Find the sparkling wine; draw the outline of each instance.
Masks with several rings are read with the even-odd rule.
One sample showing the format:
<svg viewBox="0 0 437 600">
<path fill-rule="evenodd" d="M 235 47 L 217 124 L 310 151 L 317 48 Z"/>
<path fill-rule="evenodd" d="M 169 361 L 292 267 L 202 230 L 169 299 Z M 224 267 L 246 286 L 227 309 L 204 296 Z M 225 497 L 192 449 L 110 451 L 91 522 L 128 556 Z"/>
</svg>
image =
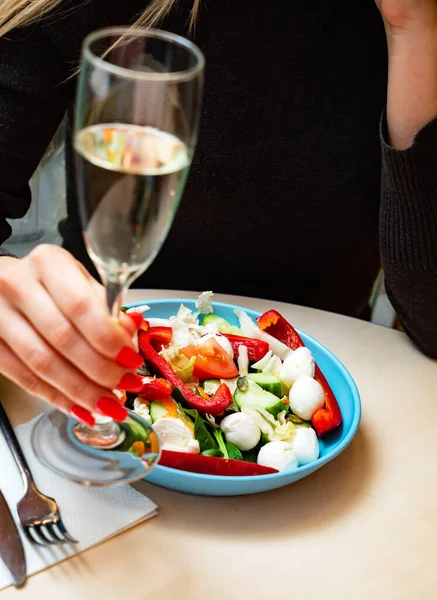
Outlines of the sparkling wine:
<svg viewBox="0 0 437 600">
<path fill-rule="evenodd" d="M 114 276 L 118 273 L 123 273 L 125 277 L 136 276 L 148 267 L 158 252 L 167 235 L 182 194 L 190 162 L 186 145 L 176 137 L 154 128 L 125 124 L 106 123 L 85 128 L 76 135 L 75 148 L 77 156 L 78 180 L 81 186 L 77 192 L 86 200 L 81 202 L 82 220 L 88 224 L 84 234 L 87 250 L 97 267 Z"/>
</svg>

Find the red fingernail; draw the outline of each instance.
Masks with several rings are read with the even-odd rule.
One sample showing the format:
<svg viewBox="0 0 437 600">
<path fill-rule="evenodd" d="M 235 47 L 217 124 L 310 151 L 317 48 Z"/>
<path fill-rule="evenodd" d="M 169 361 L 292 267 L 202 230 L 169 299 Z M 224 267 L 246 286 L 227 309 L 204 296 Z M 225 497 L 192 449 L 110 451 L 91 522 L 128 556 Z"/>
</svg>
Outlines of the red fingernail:
<svg viewBox="0 0 437 600">
<path fill-rule="evenodd" d="M 123 421 L 127 418 L 128 414 L 127 410 L 122 406 L 115 400 L 111 398 L 107 397 L 102 397 L 97 401 L 96 405 L 99 411 L 100 411 L 105 415 L 112 418 L 117 421 Z"/>
<path fill-rule="evenodd" d="M 132 349 L 128 347 L 123 347 L 117 355 L 115 359 L 118 364 L 123 367 L 135 369 L 139 368 L 143 365 L 144 361 L 142 357 Z"/>
<path fill-rule="evenodd" d="M 130 313 L 126 313 L 128 317 L 130 317 L 134 322 L 138 330 L 140 329 L 144 320 L 143 316 L 141 313 L 135 312 L 128 312 Z"/>
<path fill-rule="evenodd" d="M 90 426 L 94 426 L 95 420 L 92 414 L 86 409 L 78 405 L 74 405 L 70 411 L 73 416 L 84 423 Z"/>
<path fill-rule="evenodd" d="M 136 393 L 140 392 L 144 387 L 142 379 L 139 375 L 131 373 L 127 373 L 123 375 L 116 387 L 120 390 L 129 392 Z"/>
</svg>

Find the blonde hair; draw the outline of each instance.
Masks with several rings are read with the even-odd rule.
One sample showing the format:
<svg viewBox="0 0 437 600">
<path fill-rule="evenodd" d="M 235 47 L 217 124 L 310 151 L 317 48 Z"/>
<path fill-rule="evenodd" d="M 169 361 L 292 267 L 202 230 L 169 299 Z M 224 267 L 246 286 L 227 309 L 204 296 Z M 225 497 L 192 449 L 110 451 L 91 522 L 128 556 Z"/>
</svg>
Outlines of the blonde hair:
<svg viewBox="0 0 437 600">
<path fill-rule="evenodd" d="M 62 0 L 2 0 L 2 4 L 0 16 L 0 37 L 2 37 L 13 29 L 34 23 L 45 17 L 52 11 L 61 4 Z M 172 8 L 176 4 L 177 0 L 153 0 L 148 7 L 137 20 L 133 26 L 153 27 L 160 23 Z M 193 5 L 190 16 L 190 28 L 193 28 L 198 14 L 200 4 L 200 0 L 193 0 Z"/>
</svg>

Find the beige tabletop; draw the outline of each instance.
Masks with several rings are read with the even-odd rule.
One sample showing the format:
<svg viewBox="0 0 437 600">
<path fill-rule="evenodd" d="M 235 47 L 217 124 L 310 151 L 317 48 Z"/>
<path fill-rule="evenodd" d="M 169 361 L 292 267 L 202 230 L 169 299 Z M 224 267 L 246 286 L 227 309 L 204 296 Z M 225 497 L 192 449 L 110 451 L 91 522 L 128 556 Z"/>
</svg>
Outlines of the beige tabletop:
<svg viewBox="0 0 437 600">
<path fill-rule="evenodd" d="M 404 334 L 341 316 L 268 301 L 217 296 L 217 300 L 231 301 L 260 311 L 275 307 L 300 328 L 314 336 L 331 349 L 347 367 L 356 381 L 362 397 L 363 415 L 359 431 L 349 448 L 332 462 L 311 476 L 285 488 L 264 494 L 231 498 L 206 498 L 182 495 L 141 482 L 139 488 L 159 505 L 159 516 L 77 556 L 32 577 L 21 592 L 9 587 L 1 593 L 0 600 L 16 599 L 110 600 L 183 599 L 191 600 L 318 599 L 437 599 L 437 363 L 421 355 Z M 42 410 L 41 402 L 28 396 L 3 380 L 0 390 L 14 424 L 25 422 Z M 172 292 L 132 291 L 129 296 L 132 301 L 183 295 Z"/>
</svg>

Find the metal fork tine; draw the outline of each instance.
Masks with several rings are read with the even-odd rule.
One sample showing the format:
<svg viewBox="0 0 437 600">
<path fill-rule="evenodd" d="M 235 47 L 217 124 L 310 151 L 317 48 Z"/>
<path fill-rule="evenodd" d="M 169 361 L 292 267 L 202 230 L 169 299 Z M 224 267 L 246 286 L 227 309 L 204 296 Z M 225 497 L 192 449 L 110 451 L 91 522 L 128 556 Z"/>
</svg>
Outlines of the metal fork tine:
<svg viewBox="0 0 437 600">
<path fill-rule="evenodd" d="M 58 544 L 63 544 L 67 541 L 65 537 L 64 537 L 59 529 L 57 521 L 52 521 L 51 523 L 47 523 L 46 526 L 52 537 L 56 540 Z"/>
<path fill-rule="evenodd" d="M 30 527 L 25 526 L 24 525 L 23 530 L 28 540 L 32 543 L 37 543 L 35 539 L 31 534 L 29 528 Z"/>
<path fill-rule="evenodd" d="M 62 542 L 56 537 L 54 537 L 49 529 L 49 525 L 47 524 L 43 524 L 45 525 L 40 525 L 38 529 L 38 532 L 49 544 L 56 545 Z"/>
<path fill-rule="evenodd" d="M 59 521 L 57 521 L 57 525 L 59 529 L 64 536 L 67 540 L 74 544 L 78 544 L 79 542 L 70 535 L 66 529 L 62 521 L 62 520 L 59 519 Z"/>
<path fill-rule="evenodd" d="M 26 533 L 31 542 L 39 545 L 44 547 L 48 544 L 43 540 L 46 538 L 41 538 L 38 531 L 37 531 L 35 526 L 32 525 L 25 528 Z"/>
<path fill-rule="evenodd" d="M 65 543 L 66 539 L 62 534 L 60 530 L 58 525 L 58 521 L 55 521 L 50 523 L 50 529 L 48 524 L 47 526 L 51 534 L 55 539 L 59 540 L 60 543 Z"/>
<path fill-rule="evenodd" d="M 48 497 L 38 489 L 32 477 L 29 465 L 17 439 L 9 419 L 0 401 L 0 429 L 5 437 L 8 446 L 16 462 L 25 483 L 25 494 L 17 504 L 17 513 L 19 521 L 23 528 L 28 539 L 32 542 L 41 546 L 54 545 L 70 542 L 75 544 L 79 543 L 67 531 L 60 518 L 58 506 L 54 498 Z"/>
</svg>

